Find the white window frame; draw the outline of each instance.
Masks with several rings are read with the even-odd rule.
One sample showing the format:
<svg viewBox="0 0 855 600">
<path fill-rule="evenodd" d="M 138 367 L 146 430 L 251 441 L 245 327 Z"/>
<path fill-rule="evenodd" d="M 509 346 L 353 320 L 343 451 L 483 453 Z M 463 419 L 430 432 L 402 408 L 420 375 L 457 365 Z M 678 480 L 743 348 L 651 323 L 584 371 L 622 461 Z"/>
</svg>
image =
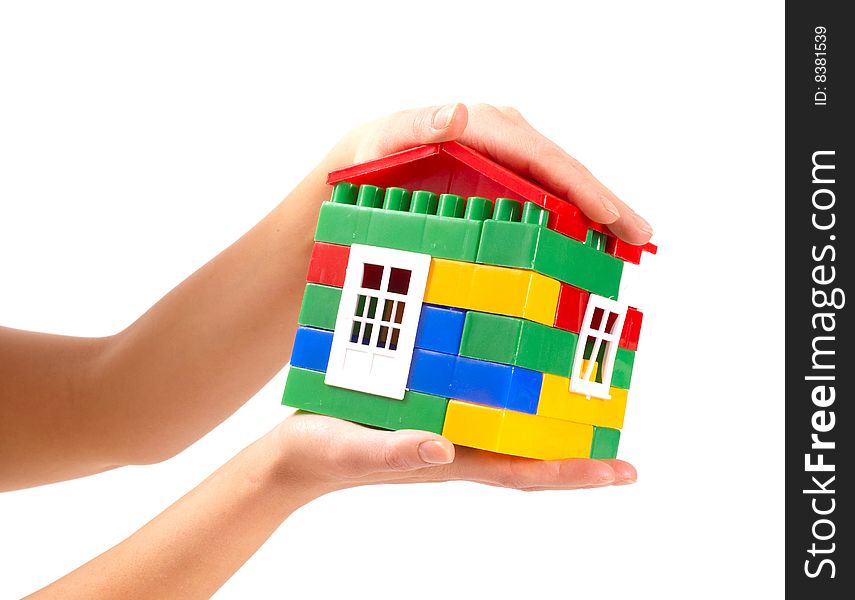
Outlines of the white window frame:
<svg viewBox="0 0 855 600">
<path fill-rule="evenodd" d="M 401 400 L 405 393 L 431 259 L 429 255 L 366 245 L 354 244 L 351 248 L 334 331 L 329 363 L 325 377 L 325 384 Z M 405 295 L 388 291 L 392 267 L 411 271 L 409 285 Z M 362 287 L 365 263 L 383 266 L 380 289 Z M 398 330 L 397 346 L 391 349 L 394 328 Z M 387 301 L 392 303 L 388 319 L 383 319 Z M 400 303 L 405 303 L 399 321 L 396 316 Z M 357 315 L 360 295 L 365 297 L 361 311 Z M 372 297 L 377 299 L 373 314 L 370 307 Z M 385 338 L 380 338 L 381 328 L 385 329 Z M 352 342 L 353 330 L 357 331 L 356 340 Z"/>
<path fill-rule="evenodd" d="M 574 356 L 570 379 L 570 391 L 592 397 L 611 399 L 610 387 L 617 350 L 627 311 L 628 305 L 592 293 L 589 297 Z M 594 381 L 598 353 L 605 342 L 606 348 L 600 368 L 601 382 Z M 590 337 L 594 340 L 591 356 L 586 362 L 584 373 L 582 369 L 586 344 Z M 597 328 L 592 327 L 592 322 L 597 309 L 601 309 L 603 313 Z M 612 313 L 617 315 L 610 330 L 606 330 Z"/>
</svg>

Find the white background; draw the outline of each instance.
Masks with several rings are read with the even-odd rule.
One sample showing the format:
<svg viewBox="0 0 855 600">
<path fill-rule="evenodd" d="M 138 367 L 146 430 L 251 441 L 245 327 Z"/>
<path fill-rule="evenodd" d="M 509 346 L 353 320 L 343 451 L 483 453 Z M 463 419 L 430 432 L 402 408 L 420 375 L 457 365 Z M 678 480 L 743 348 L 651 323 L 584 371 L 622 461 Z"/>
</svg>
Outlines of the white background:
<svg viewBox="0 0 855 600">
<path fill-rule="evenodd" d="M 357 489 L 323 498 L 293 515 L 219 594 L 219 598 L 507 598 L 540 597 L 773 598 L 782 596 L 783 532 L 783 13 L 774 3 L 719 2 L 707 10 L 686 2 L 528 2 L 343 3 L 339 6 L 223 3 L 3 2 L 0 13 L 0 322 L 8 326 L 75 335 L 106 335 L 116 332 L 266 214 L 346 130 L 367 119 L 406 107 L 457 101 L 515 105 L 538 127 L 573 153 L 654 225 L 661 252 L 633 269 L 621 297 L 646 312 L 620 455 L 638 465 L 640 480 L 635 486 L 591 491 L 527 494 L 463 483 Z M 49 582 L 123 539 L 290 412 L 279 405 L 283 372 L 232 418 L 181 455 L 168 462 L 0 496 L 0 597 L 17 597 Z"/>
</svg>

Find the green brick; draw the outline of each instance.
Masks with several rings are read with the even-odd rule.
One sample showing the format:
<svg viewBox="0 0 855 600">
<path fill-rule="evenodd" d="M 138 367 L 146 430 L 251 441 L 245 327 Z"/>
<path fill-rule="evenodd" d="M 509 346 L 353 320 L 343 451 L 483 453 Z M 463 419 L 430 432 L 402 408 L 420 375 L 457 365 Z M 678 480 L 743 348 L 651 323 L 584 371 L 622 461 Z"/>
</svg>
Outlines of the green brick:
<svg viewBox="0 0 855 600">
<path fill-rule="evenodd" d="M 623 389 L 629 389 L 634 362 L 635 352 L 624 348 L 618 348 L 614 365 L 611 386 Z"/>
<path fill-rule="evenodd" d="M 617 454 L 620 436 L 620 430 L 595 426 L 594 430 L 590 457 L 594 459 L 609 459 L 616 458 Z"/>
<path fill-rule="evenodd" d="M 493 209 L 493 205 L 487 198 L 475 196 L 467 198 L 464 217 L 467 219 L 482 220 L 489 219 L 492 215 Z"/>
<path fill-rule="evenodd" d="M 308 282 L 305 289 L 300 312 L 298 319 L 298 324 L 328 330 L 334 330 L 341 296 L 341 288 L 332 287 Z"/>
<path fill-rule="evenodd" d="M 500 197 L 496 199 L 494 206 L 493 219 L 501 221 L 512 222 L 519 222 L 521 219 L 521 204 L 519 201 L 512 199 Z"/>
<path fill-rule="evenodd" d="M 624 389 L 629 389 L 634 362 L 635 352 L 624 348 L 618 348 L 616 352 L 611 381 L 609 386 Z M 604 343 L 600 348 L 596 360 L 600 366 L 596 374 L 595 380 L 601 383 L 601 372 L 605 354 L 606 346 Z M 593 347 L 593 342 L 589 341 L 583 354 L 583 358 L 590 359 Z"/>
<path fill-rule="evenodd" d="M 606 234 L 597 231 L 593 229 L 588 229 L 585 244 L 599 251 L 605 252 L 606 248 L 607 238 Z"/>
<path fill-rule="evenodd" d="M 521 215 L 521 221 L 524 223 L 534 224 L 546 227 L 548 223 L 549 212 L 531 202 L 526 202 L 523 207 Z"/>
<path fill-rule="evenodd" d="M 409 191 L 402 188 L 392 187 L 386 189 L 386 191 L 382 207 L 387 210 L 409 211 L 411 197 Z"/>
<path fill-rule="evenodd" d="M 330 201 L 335 203 L 356 204 L 359 187 L 355 184 L 348 182 L 337 182 L 334 187 L 331 196 Z"/>
<path fill-rule="evenodd" d="M 421 247 L 427 215 L 396 211 L 379 210 L 370 210 L 370 219 L 366 241 L 369 245 L 386 247 L 414 252 L 419 252 Z"/>
<path fill-rule="evenodd" d="M 458 217 L 450 217 L 328 202 L 324 202 L 321 208 L 315 235 L 316 241 L 346 245 L 365 244 L 427 254 L 433 257 L 470 262 L 474 262 L 478 251 L 483 221 Z"/>
<path fill-rule="evenodd" d="M 578 337 L 575 333 L 512 317 L 469 311 L 466 316 L 461 343 L 460 355 L 468 357 L 522 367 L 565 377 L 569 377 Z"/>
<path fill-rule="evenodd" d="M 523 320 L 511 317 L 468 311 L 465 319 L 460 348 L 460 355 L 509 365 L 516 365 Z"/>
<path fill-rule="evenodd" d="M 296 367 L 290 367 L 286 382 L 282 403 L 306 411 L 331 416 L 386 429 L 415 429 L 441 433 L 445 417 L 448 400 L 437 396 L 407 391 L 402 401 L 326 385 L 323 380 L 326 374 Z"/>
<path fill-rule="evenodd" d="M 483 221 L 437 216 L 427 216 L 425 223 L 420 252 L 427 254 L 433 257 L 470 262 L 475 262 L 478 250 L 483 223 Z"/>
<path fill-rule="evenodd" d="M 478 263 L 529 269 L 605 297 L 617 299 L 623 265 L 622 261 L 573 239 L 538 225 L 521 222 L 508 222 L 492 219 L 484 222 L 477 257 Z"/>
<path fill-rule="evenodd" d="M 357 243 L 364 244 L 367 238 L 370 221 L 371 209 L 349 204 L 333 202 L 325 202 L 321 204 L 314 240 L 345 245 Z"/>
<path fill-rule="evenodd" d="M 437 212 L 438 204 L 438 195 L 432 192 L 423 190 L 417 190 L 412 195 L 412 199 L 409 211 L 413 213 L 426 214 L 434 214 Z"/>
<path fill-rule="evenodd" d="M 378 208 L 382 207 L 386 190 L 373 185 L 362 185 L 359 189 L 356 203 L 358 206 Z"/>
</svg>

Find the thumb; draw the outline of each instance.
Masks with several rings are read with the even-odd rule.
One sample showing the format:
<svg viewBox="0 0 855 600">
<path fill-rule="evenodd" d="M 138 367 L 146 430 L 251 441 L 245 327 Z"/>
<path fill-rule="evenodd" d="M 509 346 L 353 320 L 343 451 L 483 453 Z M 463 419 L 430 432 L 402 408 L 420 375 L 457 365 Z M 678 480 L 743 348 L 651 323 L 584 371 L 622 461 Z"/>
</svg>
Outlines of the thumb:
<svg viewBox="0 0 855 600">
<path fill-rule="evenodd" d="M 355 162 L 362 162 L 420 145 L 454 140 L 462 135 L 468 121 L 468 110 L 462 102 L 440 106 L 434 106 L 403 111 L 385 117 L 369 125 L 367 136 L 355 151 Z"/>
<path fill-rule="evenodd" d="M 445 438 L 429 432 L 414 430 L 382 431 L 363 429 L 358 436 L 363 439 L 354 440 L 353 451 L 350 455 L 350 466 L 356 474 L 368 474 L 388 472 L 404 472 L 453 462 L 455 451 L 453 444 Z"/>
</svg>

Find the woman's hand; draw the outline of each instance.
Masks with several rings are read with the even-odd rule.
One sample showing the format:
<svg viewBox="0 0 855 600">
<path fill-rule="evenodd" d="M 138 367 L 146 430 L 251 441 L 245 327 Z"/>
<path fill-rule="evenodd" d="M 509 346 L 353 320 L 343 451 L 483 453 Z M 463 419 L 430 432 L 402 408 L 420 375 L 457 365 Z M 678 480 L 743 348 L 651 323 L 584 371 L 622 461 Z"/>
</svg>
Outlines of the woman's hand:
<svg viewBox="0 0 855 600">
<path fill-rule="evenodd" d="M 429 432 L 411 430 L 380 431 L 326 416 L 297 413 L 241 452 L 195 488 L 129 538 L 36 594 L 32 598 L 158 598 L 163 597 L 208 598 L 232 575 L 293 511 L 322 495 L 340 489 L 376 483 L 398 483 L 467 480 L 524 490 L 573 489 L 634 482 L 634 467 L 620 460 L 571 459 L 560 461 L 535 461 L 453 446 L 448 440 Z"/>
<path fill-rule="evenodd" d="M 304 494 L 312 497 L 340 489 L 378 483 L 409 483 L 465 480 L 528 491 L 554 489 L 574 489 L 633 483 L 636 479 L 636 470 L 629 463 L 619 460 L 596 460 L 584 458 L 555 461 L 543 461 L 496 454 L 464 447 L 456 447 L 448 440 L 433 433 L 414 430 L 384 431 L 325 416 L 298 412 L 284 421 L 270 435 L 279 460 L 276 469 L 291 486 L 299 486 Z"/>
<path fill-rule="evenodd" d="M 293 482 L 317 486 L 316 494 L 364 484 L 466 480 L 526 490 L 583 488 L 635 482 L 635 467 L 621 460 L 572 459 L 560 461 L 543 461 L 507 456 L 453 445 L 443 437 L 425 431 L 380 431 L 325 416 L 297 413 L 272 432 L 281 450 L 281 471 Z M 309 179 L 318 187 L 328 172 L 420 145 L 455 140 L 477 150 L 579 207 L 590 219 L 606 224 L 617 236 L 635 245 L 649 242 L 653 228 L 594 177 L 584 166 L 529 125 L 516 109 L 480 104 L 467 108 L 463 103 L 402 111 L 365 124 L 346 134 Z M 307 198 L 324 197 L 319 190 L 302 195 Z M 310 229 L 316 217 L 312 212 L 305 228 Z"/>
<path fill-rule="evenodd" d="M 593 176 L 582 164 L 536 130 L 515 109 L 481 104 L 470 107 L 458 104 L 402 111 L 366 124 L 347 134 L 331 153 L 322 168 L 330 170 L 373 159 L 418 145 L 456 140 L 479 151 L 521 175 L 535 181 L 559 197 L 569 200 L 596 222 L 607 224 L 614 234 L 631 244 L 645 244 L 652 236 L 651 226 Z"/>
</svg>

